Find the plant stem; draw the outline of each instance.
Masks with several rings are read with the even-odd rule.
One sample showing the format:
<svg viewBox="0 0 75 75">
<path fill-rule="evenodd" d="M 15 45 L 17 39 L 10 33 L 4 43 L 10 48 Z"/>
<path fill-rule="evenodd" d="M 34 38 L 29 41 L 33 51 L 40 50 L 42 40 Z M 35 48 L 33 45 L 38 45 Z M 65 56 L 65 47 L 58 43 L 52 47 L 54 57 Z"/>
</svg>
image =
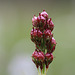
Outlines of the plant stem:
<svg viewBox="0 0 75 75">
<path fill-rule="evenodd" d="M 40 75 L 39 68 L 38 69 L 38 75 Z"/>
</svg>

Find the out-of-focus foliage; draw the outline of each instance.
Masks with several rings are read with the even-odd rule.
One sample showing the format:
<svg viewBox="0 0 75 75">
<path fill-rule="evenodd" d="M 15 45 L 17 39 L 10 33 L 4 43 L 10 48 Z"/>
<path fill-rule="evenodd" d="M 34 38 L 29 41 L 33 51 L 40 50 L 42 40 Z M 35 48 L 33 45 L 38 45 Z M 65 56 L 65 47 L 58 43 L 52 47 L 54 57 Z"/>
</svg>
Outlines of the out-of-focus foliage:
<svg viewBox="0 0 75 75">
<path fill-rule="evenodd" d="M 36 15 L 37 13 L 42 12 L 43 9 L 45 9 L 48 13 L 50 17 L 51 17 L 53 22 L 55 26 L 53 33 L 54 33 L 54 37 L 56 40 L 57 44 L 55 52 L 53 53 L 54 57 L 54 61 L 51 64 L 48 71 L 47 75 L 74 75 L 75 73 L 75 40 L 74 42 L 75 36 L 75 9 L 74 11 L 75 5 L 75 1 L 73 0 L 34 0 L 26 1 L 22 0 L 20 1 L 0 1 L 0 75 L 28 75 L 29 73 L 30 72 L 35 72 L 36 69 L 34 64 L 32 62 L 31 64 L 32 60 L 29 57 L 31 57 L 31 55 L 35 48 L 33 43 L 31 42 L 30 37 L 30 32 L 32 28 L 32 18 L 34 14 Z M 30 63 L 29 66 L 25 65 L 24 66 L 21 64 L 27 64 L 27 62 Z M 28 68 L 30 68 L 29 70 L 33 70 L 28 72 Z M 35 73 L 31 73 L 29 74 L 35 75 Z M 27 60 L 26 56 L 28 56 L 28 58 L 30 59 Z M 24 68 L 26 70 L 27 68 L 27 71 L 24 72 Z M 24 60 L 25 57 L 25 62 Z M 24 61 L 25 63 L 22 62 Z M 37 75 L 37 71 L 36 74 Z"/>
</svg>

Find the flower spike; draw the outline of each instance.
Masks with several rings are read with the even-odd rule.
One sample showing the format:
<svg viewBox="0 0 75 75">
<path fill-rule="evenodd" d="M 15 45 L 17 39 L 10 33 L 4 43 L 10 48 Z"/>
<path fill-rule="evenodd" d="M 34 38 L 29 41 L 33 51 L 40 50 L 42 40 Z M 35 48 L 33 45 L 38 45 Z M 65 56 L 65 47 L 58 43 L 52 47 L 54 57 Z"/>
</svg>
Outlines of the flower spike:
<svg viewBox="0 0 75 75">
<path fill-rule="evenodd" d="M 52 30 L 53 32 L 54 26 L 54 25 L 51 18 L 50 19 L 46 11 L 44 9 L 42 13 L 39 13 L 38 17 L 37 17 L 34 15 L 32 19 L 32 23 L 33 27 L 30 34 L 31 34 L 31 38 L 32 42 L 34 42 L 36 48 L 32 55 L 32 60 L 36 66 L 38 70 L 38 72 L 41 72 L 41 75 L 44 74 L 46 75 L 46 73 L 48 69 L 50 64 L 52 63 L 53 59 L 53 54 L 52 54 L 55 50 L 56 46 L 56 42 L 54 38 L 53 37 Z M 40 69 L 42 71 L 39 71 L 39 67 Z"/>
</svg>

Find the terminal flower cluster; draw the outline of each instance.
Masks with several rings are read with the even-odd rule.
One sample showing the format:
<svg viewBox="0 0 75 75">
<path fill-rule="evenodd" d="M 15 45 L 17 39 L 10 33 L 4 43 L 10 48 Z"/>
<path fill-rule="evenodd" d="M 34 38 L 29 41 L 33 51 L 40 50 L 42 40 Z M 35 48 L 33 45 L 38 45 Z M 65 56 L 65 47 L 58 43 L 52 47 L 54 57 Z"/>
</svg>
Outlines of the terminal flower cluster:
<svg viewBox="0 0 75 75">
<path fill-rule="evenodd" d="M 54 25 L 51 18 L 50 19 L 46 11 L 44 9 L 42 13 L 39 13 L 39 16 L 37 17 L 34 15 L 32 19 L 32 23 L 33 27 L 30 34 L 31 34 L 31 38 L 32 42 L 34 42 L 36 48 L 32 55 L 32 60 L 35 64 L 38 70 L 40 67 L 41 71 L 41 72 L 45 73 L 45 68 L 48 69 L 49 65 L 53 60 L 53 54 L 52 54 L 54 51 L 56 46 L 56 42 L 53 36 L 52 32 L 54 28 Z"/>
</svg>

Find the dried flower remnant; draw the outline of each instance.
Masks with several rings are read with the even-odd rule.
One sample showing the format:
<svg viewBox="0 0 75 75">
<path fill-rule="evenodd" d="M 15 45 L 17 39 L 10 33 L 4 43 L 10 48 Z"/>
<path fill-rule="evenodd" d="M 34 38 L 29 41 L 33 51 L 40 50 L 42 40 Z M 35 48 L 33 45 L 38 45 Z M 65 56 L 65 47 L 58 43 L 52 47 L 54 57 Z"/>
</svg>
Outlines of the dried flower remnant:
<svg viewBox="0 0 75 75">
<path fill-rule="evenodd" d="M 34 15 L 32 19 L 32 23 L 33 27 L 30 34 L 31 34 L 31 38 L 32 42 L 34 42 L 36 48 L 32 55 L 32 60 L 36 66 L 38 70 L 38 72 L 41 72 L 41 74 L 45 74 L 46 75 L 47 70 L 49 67 L 49 63 L 50 65 L 53 60 L 53 54 L 52 54 L 54 51 L 56 46 L 56 42 L 53 36 L 52 32 L 54 28 L 54 25 L 51 18 L 50 19 L 46 11 L 44 9 L 42 13 L 39 13 L 39 16 L 37 17 Z M 39 71 L 40 70 L 42 71 Z"/>
</svg>

